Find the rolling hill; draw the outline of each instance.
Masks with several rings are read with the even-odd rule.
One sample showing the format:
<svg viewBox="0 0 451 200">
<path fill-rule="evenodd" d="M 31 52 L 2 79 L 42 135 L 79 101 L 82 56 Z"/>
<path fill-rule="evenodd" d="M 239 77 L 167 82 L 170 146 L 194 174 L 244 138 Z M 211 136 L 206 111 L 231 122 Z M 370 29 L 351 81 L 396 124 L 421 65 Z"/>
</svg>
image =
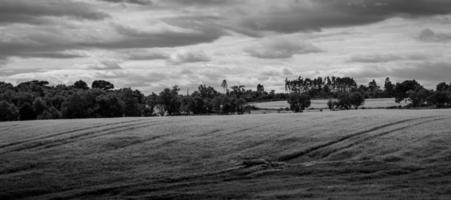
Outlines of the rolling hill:
<svg viewBox="0 0 451 200">
<path fill-rule="evenodd" d="M 359 110 L 354 111 L 228 116 L 201 116 L 154 118 L 127 118 L 33 121 L 0 123 L 0 199 L 451 199 L 451 110 Z"/>
</svg>

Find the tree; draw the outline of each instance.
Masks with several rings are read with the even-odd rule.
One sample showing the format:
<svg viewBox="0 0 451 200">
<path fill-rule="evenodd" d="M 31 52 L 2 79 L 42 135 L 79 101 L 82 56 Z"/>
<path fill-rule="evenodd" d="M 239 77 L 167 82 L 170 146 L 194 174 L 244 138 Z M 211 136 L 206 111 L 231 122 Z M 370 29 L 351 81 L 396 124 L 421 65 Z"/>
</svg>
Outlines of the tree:
<svg viewBox="0 0 451 200">
<path fill-rule="evenodd" d="M 36 112 L 35 114 L 33 107 L 28 103 L 26 103 L 22 105 L 19 110 L 19 115 L 20 120 L 31 120 L 36 119 Z"/>
<path fill-rule="evenodd" d="M 432 96 L 432 92 L 426 89 L 422 88 L 419 89 L 415 90 L 410 90 L 406 93 L 408 93 L 408 98 L 410 101 L 411 102 L 411 106 L 415 107 L 419 107 L 424 105 L 427 101 L 428 97 Z"/>
<path fill-rule="evenodd" d="M 231 88 L 232 90 L 231 95 L 239 98 L 240 97 L 245 93 L 244 85 L 238 85 L 236 86 L 232 86 Z"/>
<path fill-rule="evenodd" d="M 180 110 L 183 114 L 190 115 L 194 108 L 194 99 L 190 96 L 185 96 L 181 97 L 180 108 Z"/>
<path fill-rule="evenodd" d="M 394 94 L 395 100 L 398 104 L 399 103 L 404 100 L 408 99 L 409 95 L 410 94 L 422 88 L 423 88 L 417 81 L 413 80 L 406 80 L 401 83 L 397 83 L 395 86 Z"/>
<path fill-rule="evenodd" d="M 363 95 L 359 92 L 352 92 L 349 96 L 349 100 L 351 105 L 356 109 L 364 103 L 365 99 Z"/>
<path fill-rule="evenodd" d="M 427 98 L 428 105 L 429 104 L 434 105 L 438 108 L 442 108 L 447 107 L 451 105 L 451 92 L 441 91 L 436 91 L 431 95 Z"/>
<path fill-rule="evenodd" d="M 144 116 L 153 116 L 154 111 L 156 106 L 158 102 L 158 95 L 154 93 L 152 93 L 152 94 L 146 97 L 145 100 L 144 113 L 143 111 Z"/>
<path fill-rule="evenodd" d="M 294 111 L 295 112 L 301 112 L 306 108 L 308 108 L 311 104 L 311 100 L 310 96 L 306 95 L 307 94 L 302 94 L 294 92 L 295 93 L 291 93 L 288 98 L 288 102 L 290 105 L 290 110 Z"/>
<path fill-rule="evenodd" d="M 35 114 L 38 115 L 42 114 L 47 108 L 48 107 L 46 102 L 43 99 L 39 97 L 40 98 L 36 98 L 33 102 L 33 109 Z"/>
<path fill-rule="evenodd" d="M 390 98 L 394 96 L 394 86 L 390 80 L 388 76 L 385 80 L 384 87 L 384 93 L 385 97 L 386 97 Z"/>
<path fill-rule="evenodd" d="M 451 86 L 444 82 L 439 83 L 436 87 L 436 90 L 439 91 L 446 91 L 450 89 L 451 87 Z"/>
<path fill-rule="evenodd" d="M 81 80 L 77 81 L 74 83 L 74 88 L 79 89 L 85 90 L 89 89 L 89 88 L 86 82 L 85 82 Z"/>
<path fill-rule="evenodd" d="M 257 87 L 257 93 L 263 93 L 265 90 L 263 85 L 262 84 L 258 84 Z"/>
<path fill-rule="evenodd" d="M 167 88 L 162 91 L 159 96 L 159 101 L 158 99 L 159 104 L 163 105 L 164 110 L 170 115 L 179 114 L 180 112 L 180 101 L 178 93 L 179 89 L 178 86 L 175 86 L 171 89 Z"/>
<path fill-rule="evenodd" d="M 107 81 L 103 80 L 94 80 L 92 84 L 92 88 L 94 88 L 106 90 L 114 89 L 114 85 L 111 83 Z"/>
<path fill-rule="evenodd" d="M 96 97 L 96 102 L 97 106 L 96 113 L 99 117 L 122 117 L 124 114 L 125 107 L 125 103 L 115 95 L 113 94 L 104 94 Z"/>
<path fill-rule="evenodd" d="M 125 107 L 124 108 L 124 112 L 125 116 L 141 116 L 141 110 L 143 109 L 144 105 L 141 104 L 140 101 L 143 101 L 144 97 L 139 91 L 133 91 L 132 89 L 128 88 L 123 88 L 125 89 L 121 89 L 117 92 L 120 98 L 123 102 Z"/>
<path fill-rule="evenodd" d="M 0 100 L 0 121 L 10 121 L 17 120 L 19 115 L 17 107 L 13 104 L 9 103 L 6 101 L 2 100 L 1 102 Z"/>
<path fill-rule="evenodd" d="M 95 117 L 96 103 L 96 96 L 94 92 L 85 91 L 83 92 L 77 92 L 68 97 L 62 105 L 62 113 L 63 117 L 68 118 L 82 118 Z"/>
<path fill-rule="evenodd" d="M 227 94 L 227 92 L 228 84 L 226 80 L 223 80 L 221 84 L 221 87 L 224 89 L 224 93 Z"/>
</svg>

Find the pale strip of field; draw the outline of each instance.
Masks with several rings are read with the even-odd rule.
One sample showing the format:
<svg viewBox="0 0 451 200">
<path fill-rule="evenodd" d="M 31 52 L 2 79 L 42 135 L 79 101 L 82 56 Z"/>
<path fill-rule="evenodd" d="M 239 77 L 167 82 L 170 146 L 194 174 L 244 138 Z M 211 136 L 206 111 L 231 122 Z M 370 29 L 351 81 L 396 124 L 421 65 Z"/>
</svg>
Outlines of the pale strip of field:
<svg viewBox="0 0 451 200">
<path fill-rule="evenodd" d="M 364 104 L 362 106 L 366 108 L 384 108 L 402 105 L 405 105 L 405 103 L 397 104 L 393 98 L 380 98 L 378 99 L 366 99 Z M 253 103 L 251 104 L 257 107 L 257 108 L 264 109 L 277 109 L 284 108 L 282 109 L 289 107 L 289 104 L 285 101 L 274 101 L 272 102 L 265 102 Z M 315 99 L 311 101 L 311 105 L 310 108 L 315 109 L 327 109 L 328 107 L 327 105 L 328 99 Z"/>
<path fill-rule="evenodd" d="M 451 199 L 451 110 L 358 110 L 352 111 L 230 116 L 212 116 L 65 120 L 14 122 L 0 123 L 0 199 Z"/>
</svg>

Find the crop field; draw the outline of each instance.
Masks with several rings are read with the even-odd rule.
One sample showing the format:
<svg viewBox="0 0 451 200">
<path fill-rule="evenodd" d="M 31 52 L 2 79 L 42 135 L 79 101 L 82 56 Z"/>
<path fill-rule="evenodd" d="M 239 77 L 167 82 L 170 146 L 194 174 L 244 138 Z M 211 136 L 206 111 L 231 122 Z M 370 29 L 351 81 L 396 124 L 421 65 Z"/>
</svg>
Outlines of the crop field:
<svg viewBox="0 0 451 200">
<path fill-rule="evenodd" d="M 312 112 L 296 114 L 280 114 L 225 116 L 210 116 L 96 119 L 33 121 L 0 123 L 0 199 L 305 199 L 451 199 L 451 110 L 380 110 L 375 109 L 333 112 Z"/>
<path fill-rule="evenodd" d="M 406 104 L 403 102 L 399 104 L 395 102 L 396 101 L 392 98 L 379 98 L 377 99 L 366 99 L 364 105 L 362 105 L 363 107 L 372 109 L 379 108 L 384 108 L 402 105 Z M 254 106 L 261 109 L 276 109 L 285 108 L 289 107 L 289 104 L 285 101 L 275 101 L 271 102 L 265 102 L 253 103 Z M 315 109 L 326 109 L 328 108 L 327 104 L 328 100 L 326 99 L 315 99 L 311 101 L 311 105 L 310 108 Z"/>
</svg>

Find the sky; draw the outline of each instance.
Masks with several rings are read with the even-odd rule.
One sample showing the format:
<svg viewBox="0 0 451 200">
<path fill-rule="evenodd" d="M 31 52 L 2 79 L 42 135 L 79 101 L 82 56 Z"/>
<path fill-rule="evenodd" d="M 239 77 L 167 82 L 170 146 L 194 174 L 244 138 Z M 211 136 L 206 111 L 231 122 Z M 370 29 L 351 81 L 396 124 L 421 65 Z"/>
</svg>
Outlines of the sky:
<svg viewBox="0 0 451 200">
<path fill-rule="evenodd" d="M 201 83 L 219 88 L 224 78 L 230 85 L 243 85 L 254 90 L 259 82 L 268 90 L 283 91 L 284 78 L 328 76 L 352 76 L 360 84 L 366 84 L 374 78 L 381 84 L 387 75 L 393 82 L 411 79 L 416 79 L 427 87 L 433 88 L 438 82 L 451 82 L 451 0 L 222 0 L 0 0 L 0 81 L 15 83 L 31 80 L 47 80 L 52 84 L 71 84 L 80 79 L 89 83 L 98 79 L 110 81 L 118 88 L 129 87 L 140 90 L 146 94 L 177 85 L 183 90 L 195 90 Z"/>
</svg>

